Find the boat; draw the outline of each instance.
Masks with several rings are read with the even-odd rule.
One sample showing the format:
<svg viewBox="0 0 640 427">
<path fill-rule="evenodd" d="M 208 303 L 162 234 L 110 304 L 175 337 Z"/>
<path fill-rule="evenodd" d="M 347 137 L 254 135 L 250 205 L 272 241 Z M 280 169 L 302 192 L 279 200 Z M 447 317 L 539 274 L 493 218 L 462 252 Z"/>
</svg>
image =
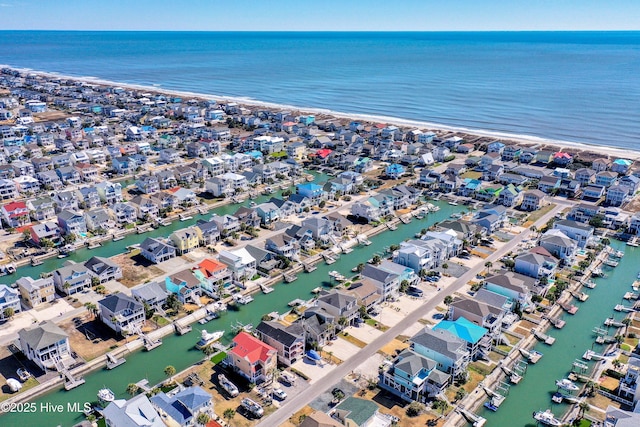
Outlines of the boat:
<svg viewBox="0 0 640 427">
<path fill-rule="evenodd" d="M 556 380 L 555 384 L 560 388 L 565 390 L 572 391 L 576 391 L 580 388 L 577 385 L 570 380 L 566 378 L 560 380 Z"/>
<path fill-rule="evenodd" d="M 227 379 L 225 375 L 221 374 L 218 375 L 218 380 L 221 386 L 231 397 L 235 397 L 239 395 L 239 391 L 237 387 L 237 386 Z"/>
<path fill-rule="evenodd" d="M 602 354 L 594 352 L 594 351 L 589 349 L 583 354 L 582 358 L 586 360 L 590 360 L 599 361 L 604 359 L 604 357 Z"/>
<path fill-rule="evenodd" d="M 296 380 L 296 376 L 293 374 L 287 371 L 282 371 L 279 378 L 283 381 L 291 385 L 294 385 Z"/>
<path fill-rule="evenodd" d="M 187 221 L 193 218 L 192 217 L 192 216 L 187 215 L 183 214 L 179 214 L 179 220 L 182 221 Z"/>
<path fill-rule="evenodd" d="M 112 402 L 116 399 L 115 398 L 114 392 L 107 388 L 103 388 L 98 391 L 97 396 L 99 400 L 99 401 L 107 403 Z"/>
<path fill-rule="evenodd" d="M 535 412 L 533 414 L 533 418 L 537 421 L 545 425 L 550 426 L 562 426 L 562 422 L 556 418 L 549 408 L 548 410 Z"/>
<path fill-rule="evenodd" d="M 57 257 L 58 259 L 62 259 L 68 257 L 68 254 L 64 253 L 63 254 L 59 254 Z"/>
<path fill-rule="evenodd" d="M 14 378 L 10 378 L 6 380 L 7 385 L 12 392 L 17 392 L 22 389 L 22 384 L 17 380 Z"/>
<path fill-rule="evenodd" d="M 560 404 L 563 400 L 563 395 L 559 392 L 557 392 L 553 394 L 552 399 L 551 397 L 552 402 Z"/>
<path fill-rule="evenodd" d="M 458 203 L 454 201 L 451 201 L 447 203 L 450 205 L 453 206 L 458 206 Z"/>
<path fill-rule="evenodd" d="M 625 326 L 624 323 L 614 320 L 616 319 L 612 317 L 608 317 L 604 322 L 605 327 L 606 326 L 623 327 Z"/>
<path fill-rule="evenodd" d="M 215 312 L 211 312 L 207 311 L 206 316 L 201 319 L 198 322 L 198 323 L 203 325 L 207 323 L 212 320 L 219 318 L 219 315 Z"/>
<path fill-rule="evenodd" d="M 122 358 L 118 358 L 116 357 L 111 353 L 106 353 L 106 360 L 107 358 L 106 368 L 109 370 L 113 369 L 125 363 L 127 359 L 120 357 Z"/>
<path fill-rule="evenodd" d="M 588 281 L 582 284 L 587 288 L 592 289 L 596 287 L 596 282 L 595 282 L 591 280 Z"/>
<path fill-rule="evenodd" d="M 218 331 L 210 333 L 209 334 L 206 330 L 202 330 L 201 338 L 196 344 L 196 349 L 202 349 L 209 346 L 220 339 L 224 335 L 224 331 Z"/>
<path fill-rule="evenodd" d="M 487 401 L 489 402 L 485 402 L 483 406 L 488 409 L 494 412 L 496 412 L 499 408 L 499 407 L 494 405 L 492 401 Z"/>
<path fill-rule="evenodd" d="M 43 264 L 43 261 L 41 259 L 31 258 L 31 265 L 34 266 L 38 266 Z"/>
<path fill-rule="evenodd" d="M 28 380 L 28 379 L 32 377 L 32 374 L 27 370 L 23 368 L 18 368 L 20 369 L 17 369 L 16 373 L 20 379 L 20 380 L 24 382 Z"/>
<path fill-rule="evenodd" d="M 306 357 L 316 362 L 321 360 L 322 359 L 320 355 L 314 350 L 308 350 L 305 354 Z"/>
<path fill-rule="evenodd" d="M 615 311 L 623 312 L 630 312 L 635 311 L 635 309 L 631 307 L 627 307 L 621 304 L 617 304 L 614 308 Z"/>
<path fill-rule="evenodd" d="M 263 416 L 264 415 L 264 411 L 261 405 L 249 398 L 244 397 L 241 401 L 241 406 L 248 411 L 253 415 L 259 418 Z"/>
<path fill-rule="evenodd" d="M 243 295 L 239 293 L 235 293 L 237 294 L 232 295 L 233 300 L 239 303 L 244 305 L 248 304 L 253 301 L 253 297 L 249 295 Z"/>
</svg>

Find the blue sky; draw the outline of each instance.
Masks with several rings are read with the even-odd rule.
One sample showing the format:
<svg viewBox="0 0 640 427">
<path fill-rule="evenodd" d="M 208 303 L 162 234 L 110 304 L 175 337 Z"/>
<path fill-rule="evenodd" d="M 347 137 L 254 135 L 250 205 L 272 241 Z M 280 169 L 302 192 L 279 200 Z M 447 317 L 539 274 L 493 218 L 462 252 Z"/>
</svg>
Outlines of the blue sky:
<svg viewBox="0 0 640 427">
<path fill-rule="evenodd" d="M 393 31 L 520 30 L 640 30 L 640 0 L 387 0 L 323 0 L 317 1 L 287 0 L 20 0 L 0 0 L 0 29 L 109 30 L 133 30 L 280 31 L 312 31 L 316 30 L 341 31 Z"/>
</svg>

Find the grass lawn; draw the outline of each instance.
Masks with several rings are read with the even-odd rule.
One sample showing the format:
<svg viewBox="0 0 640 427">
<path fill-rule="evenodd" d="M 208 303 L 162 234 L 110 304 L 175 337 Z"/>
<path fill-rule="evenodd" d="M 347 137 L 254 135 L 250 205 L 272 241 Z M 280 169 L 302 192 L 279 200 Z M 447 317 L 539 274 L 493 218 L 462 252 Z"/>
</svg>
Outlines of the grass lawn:
<svg viewBox="0 0 640 427">
<path fill-rule="evenodd" d="M 227 354 L 224 352 L 220 352 L 212 356 L 210 360 L 214 365 L 219 363 L 223 360 L 224 360 Z"/>
<path fill-rule="evenodd" d="M 527 219 L 527 222 L 531 222 L 534 223 L 547 213 L 553 209 L 556 205 L 554 204 L 550 204 L 546 206 L 545 206 L 538 210 L 531 213 Z"/>
<path fill-rule="evenodd" d="M 170 323 L 169 321 L 162 316 L 158 315 L 154 315 L 152 318 L 153 321 L 158 324 L 159 327 L 162 327 Z"/>
<path fill-rule="evenodd" d="M 369 318 L 371 319 L 366 319 L 365 322 L 366 324 L 379 330 L 383 332 L 384 332 L 389 329 L 389 327 L 378 322 L 374 319 L 373 319 Z"/>
<path fill-rule="evenodd" d="M 22 383 L 22 387 L 19 392 L 22 393 L 40 384 L 35 378 L 31 377 L 26 382 Z M 0 401 L 2 401 L 14 396 L 11 394 L 0 393 Z"/>
<path fill-rule="evenodd" d="M 472 363 L 469 366 L 469 370 L 477 373 L 485 377 L 493 371 L 494 367 L 488 366 L 485 363 L 477 361 Z"/>
</svg>

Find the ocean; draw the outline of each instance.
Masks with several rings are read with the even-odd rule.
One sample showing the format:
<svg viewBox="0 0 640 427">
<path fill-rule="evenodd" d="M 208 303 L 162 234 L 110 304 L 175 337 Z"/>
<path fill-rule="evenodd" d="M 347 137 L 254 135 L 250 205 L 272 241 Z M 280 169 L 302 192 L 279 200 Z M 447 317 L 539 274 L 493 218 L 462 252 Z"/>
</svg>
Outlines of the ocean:
<svg viewBox="0 0 640 427">
<path fill-rule="evenodd" d="M 397 33 L 365 32 L 98 32 L 0 31 L 0 64 L 74 76 L 90 76 L 111 81 L 219 96 L 238 97 L 272 103 L 358 114 L 394 117 L 444 125 L 637 150 L 640 127 L 640 32 L 401 32 Z"/>
</svg>

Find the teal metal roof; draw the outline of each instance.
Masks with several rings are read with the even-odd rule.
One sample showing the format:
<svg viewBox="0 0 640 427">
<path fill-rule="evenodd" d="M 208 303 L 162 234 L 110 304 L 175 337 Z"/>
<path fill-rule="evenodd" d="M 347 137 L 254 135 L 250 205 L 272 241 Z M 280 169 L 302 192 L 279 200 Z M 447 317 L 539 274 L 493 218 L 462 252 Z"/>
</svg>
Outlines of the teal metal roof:
<svg viewBox="0 0 640 427">
<path fill-rule="evenodd" d="M 485 328 L 477 325 L 463 317 L 459 317 L 456 321 L 442 321 L 433 327 L 433 330 L 445 329 L 457 337 L 463 340 L 475 344 L 489 331 Z"/>
</svg>

